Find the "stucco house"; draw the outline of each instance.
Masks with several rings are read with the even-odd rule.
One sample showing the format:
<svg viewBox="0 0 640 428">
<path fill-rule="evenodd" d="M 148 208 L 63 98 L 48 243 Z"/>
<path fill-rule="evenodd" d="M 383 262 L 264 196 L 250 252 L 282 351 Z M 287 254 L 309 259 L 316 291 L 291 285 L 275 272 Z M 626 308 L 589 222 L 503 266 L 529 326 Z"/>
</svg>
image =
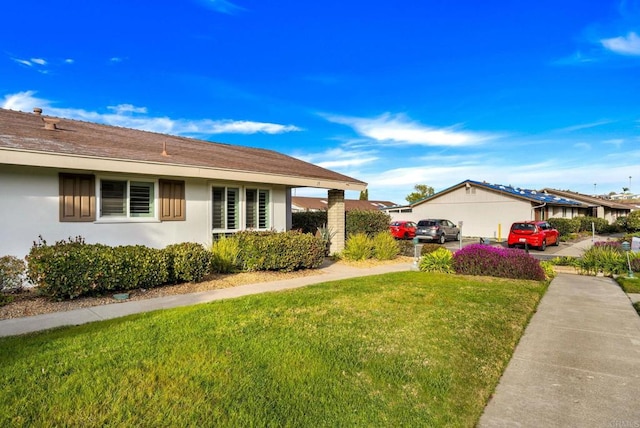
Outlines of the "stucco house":
<svg viewBox="0 0 640 428">
<path fill-rule="evenodd" d="M 572 218 L 581 215 L 591 215 L 591 210 L 587 204 L 552 193 L 470 180 L 466 180 L 413 204 L 383 209 L 395 220 L 406 220 L 417 221 L 428 218 L 443 218 L 458 224 L 462 221 L 462 235 L 468 237 L 486 237 L 505 240 L 512 222 L 526 220 L 543 220 L 554 217 Z"/>
<path fill-rule="evenodd" d="M 291 194 L 293 188 L 306 187 L 328 189 L 329 226 L 338 232 L 332 242 L 331 252 L 340 251 L 344 243 L 344 211 L 345 190 L 362 191 L 367 188 L 364 182 L 273 151 L 218 143 L 42 115 L 42 109 L 29 113 L 0 109 L 0 184 L 2 199 L 0 207 L 0 255 L 25 256 L 40 234 L 48 243 L 82 235 L 86 242 L 113 245 L 140 244 L 158 248 L 181 242 L 199 242 L 208 246 L 216 236 L 249 229 L 285 231 L 291 229 Z"/>
<path fill-rule="evenodd" d="M 328 202 L 327 198 L 312 197 L 296 196 L 292 196 L 292 212 L 304 212 L 327 211 L 328 207 Z M 389 207 L 396 206 L 396 204 L 390 201 L 361 200 L 359 199 L 345 199 L 345 211 L 348 212 L 353 210 L 374 211 Z"/>
</svg>

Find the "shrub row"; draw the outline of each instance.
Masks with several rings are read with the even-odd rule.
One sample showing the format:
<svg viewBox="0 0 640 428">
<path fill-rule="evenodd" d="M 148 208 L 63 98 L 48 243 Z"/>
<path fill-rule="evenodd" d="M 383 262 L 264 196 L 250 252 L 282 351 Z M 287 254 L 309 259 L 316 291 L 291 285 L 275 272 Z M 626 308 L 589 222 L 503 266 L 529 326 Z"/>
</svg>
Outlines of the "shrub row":
<svg viewBox="0 0 640 428">
<path fill-rule="evenodd" d="M 272 270 L 287 271 L 316 268 L 323 263 L 325 252 L 325 245 L 322 239 L 311 234 L 292 231 L 279 233 L 271 232 L 247 232 L 236 233 L 232 239 L 238 239 L 238 263 L 243 270 L 250 271 Z"/>
<path fill-rule="evenodd" d="M 610 225 L 606 219 L 587 216 L 582 216 L 569 219 L 565 218 L 550 218 L 548 221 L 551 225 L 559 231 L 561 237 L 565 237 L 582 232 L 592 232 L 592 223 L 596 233 L 603 233 L 615 231 L 618 227 L 615 225 Z"/>
<path fill-rule="evenodd" d="M 363 233 L 373 236 L 378 233 L 388 230 L 391 217 L 387 214 L 381 211 L 361 210 L 353 210 L 345 213 L 346 237 L 356 234 Z M 314 234 L 318 229 L 326 226 L 328 222 L 327 211 L 320 211 L 318 212 L 302 212 L 292 213 L 292 229 Z"/>
</svg>

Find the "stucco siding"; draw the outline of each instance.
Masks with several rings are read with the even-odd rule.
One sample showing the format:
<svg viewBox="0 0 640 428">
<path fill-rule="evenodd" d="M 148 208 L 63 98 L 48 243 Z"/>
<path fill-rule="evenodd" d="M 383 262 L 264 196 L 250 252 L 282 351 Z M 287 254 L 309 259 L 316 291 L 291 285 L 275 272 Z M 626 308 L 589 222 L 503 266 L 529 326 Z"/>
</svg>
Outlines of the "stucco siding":
<svg viewBox="0 0 640 428">
<path fill-rule="evenodd" d="M 211 181 L 203 179 L 185 179 L 186 221 L 160 221 L 156 219 L 114 220 L 108 221 L 99 218 L 91 222 L 59 222 L 59 189 L 58 170 L 51 168 L 40 168 L 3 165 L 0 171 L 0 184 L 2 200 L 0 207 L 0 218 L 2 222 L 0 229 L 0 256 L 9 255 L 24 257 L 28 252 L 33 242 L 41 236 L 49 243 L 82 235 L 87 243 L 100 243 L 108 245 L 132 245 L 139 244 L 157 248 L 162 248 L 172 243 L 187 242 L 198 242 L 208 246 L 211 242 Z M 287 230 L 287 187 L 263 184 L 259 187 L 271 190 L 271 228 L 280 231 Z M 154 177 L 110 174 L 111 178 L 146 179 L 158 179 Z M 97 180 L 102 176 L 96 175 Z"/>
</svg>

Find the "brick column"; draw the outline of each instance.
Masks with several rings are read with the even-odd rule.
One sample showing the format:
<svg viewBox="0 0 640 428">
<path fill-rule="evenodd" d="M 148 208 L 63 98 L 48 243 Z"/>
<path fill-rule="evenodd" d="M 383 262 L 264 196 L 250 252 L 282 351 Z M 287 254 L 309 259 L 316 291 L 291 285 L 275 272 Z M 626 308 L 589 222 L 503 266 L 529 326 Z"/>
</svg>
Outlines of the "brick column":
<svg viewBox="0 0 640 428">
<path fill-rule="evenodd" d="M 340 252 L 344 249 L 346 232 L 345 215 L 344 190 L 338 190 L 334 189 L 328 191 L 328 213 L 327 211 L 328 222 L 327 226 L 329 230 L 335 233 L 331 240 L 330 250 L 330 254 Z"/>
</svg>

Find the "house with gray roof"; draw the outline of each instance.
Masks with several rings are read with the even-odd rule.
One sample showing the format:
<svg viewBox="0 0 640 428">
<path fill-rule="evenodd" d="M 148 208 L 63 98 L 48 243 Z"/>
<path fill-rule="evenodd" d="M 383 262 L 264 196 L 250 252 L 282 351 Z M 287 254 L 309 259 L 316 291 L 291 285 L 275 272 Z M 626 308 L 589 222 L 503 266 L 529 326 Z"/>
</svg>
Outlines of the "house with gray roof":
<svg viewBox="0 0 640 428">
<path fill-rule="evenodd" d="M 521 188 L 517 187 L 470 180 L 466 180 L 412 204 L 388 208 L 383 210 L 390 214 L 393 220 L 409 220 L 417 222 L 421 219 L 436 218 L 447 219 L 457 224 L 462 223 L 462 235 L 469 237 L 488 237 L 498 239 L 506 239 L 510 227 L 513 222 L 528 220 L 546 220 L 552 217 L 572 218 L 583 215 L 592 215 L 588 204 L 554 193 Z"/>
<path fill-rule="evenodd" d="M 82 235 L 86 242 L 113 245 L 140 244 L 160 248 L 178 242 L 198 242 L 208 246 L 215 237 L 243 230 L 266 230 L 285 231 L 291 228 L 291 189 L 305 187 L 327 189 L 329 227 L 338 232 L 332 243 L 331 252 L 340 251 L 344 245 L 344 195 L 346 190 L 361 191 L 367 189 L 364 182 L 274 151 L 205 141 L 182 137 L 47 116 L 37 107 L 30 113 L 0 109 L 0 185 L 2 189 L 0 255 L 24 256 L 40 234 L 48 243 Z"/>
</svg>

